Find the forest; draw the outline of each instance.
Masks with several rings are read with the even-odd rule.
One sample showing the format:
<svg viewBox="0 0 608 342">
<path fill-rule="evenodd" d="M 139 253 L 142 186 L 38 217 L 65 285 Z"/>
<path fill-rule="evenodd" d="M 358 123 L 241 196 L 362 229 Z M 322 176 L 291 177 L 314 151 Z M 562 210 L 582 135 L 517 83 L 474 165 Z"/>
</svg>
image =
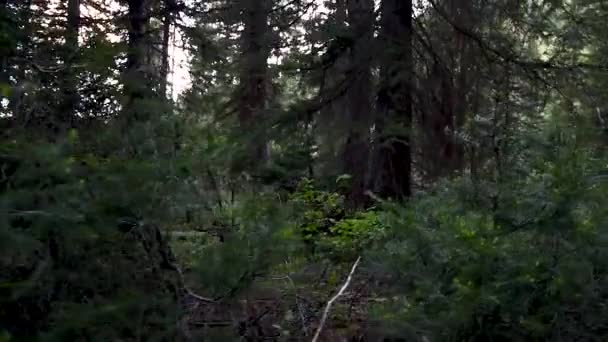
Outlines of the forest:
<svg viewBox="0 0 608 342">
<path fill-rule="evenodd" d="M 600 0 L 0 0 L 0 342 L 33 341 L 447 341 L 608 341 L 608 2 Z"/>
</svg>

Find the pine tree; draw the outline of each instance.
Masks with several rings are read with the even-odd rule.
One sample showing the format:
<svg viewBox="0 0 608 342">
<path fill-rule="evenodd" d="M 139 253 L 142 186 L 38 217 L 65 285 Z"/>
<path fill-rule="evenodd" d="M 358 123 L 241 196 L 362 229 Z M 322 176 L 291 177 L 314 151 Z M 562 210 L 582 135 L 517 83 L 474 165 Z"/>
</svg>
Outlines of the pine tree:
<svg viewBox="0 0 608 342">
<path fill-rule="evenodd" d="M 250 135 L 246 140 L 247 147 L 246 168 L 251 168 L 264 163 L 269 159 L 268 140 L 264 127 L 267 120 L 268 100 L 269 79 L 268 60 L 271 51 L 270 40 L 270 33 L 268 23 L 268 17 L 272 2 L 268 0 L 241 0 L 244 27 L 241 36 L 241 47 L 239 85 L 237 92 L 239 113 L 238 115 L 242 133 Z"/>
<path fill-rule="evenodd" d="M 363 206 L 369 199 L 365 193 L 368 180 L 370 139 L 370 130 L 372 114 L 372 73 L 372 51 L 369 47 L 373 44 L 374 24 L 374 2 L 367 0 L 349 0 L 348 5 L 348 21 L 350 29 L 349 38 L 353 41 L 348 52 L 348 81 L 343 111 L 346 118 L 345 122 L 347 126 L 346 140 L 342 156 L 344 173 L 351 176 L 350 192 L 348 198 L 351 206 L 355 208 Z"/>
<path fill-rule="evenodd" d="M 67 9 L 66 8 L 67 15 L 65 37 L 65 44 L 63 54 L 63 71 L 62 80 L 63 100 L 60 106 L 58 115 L 62 118 L 62 124 L 68 127 L 73 126 L 73 123 L 76 119 L 76 112 L 79 100 L 78 89 L 78 74 L 79 66 L 76 65 L 79 58 L 79 45 L 80 13 L 80 0 L 68 0 Z"/>
<path fill-rule="evenodd" d="M 382 53 L 380 63 L 380 82 L 377 99 L 377 116 L 375 124 L 375 135 L 374 188 L 377 194 L 383 197 L 397 199 L 403 199 L 411 196 L 412 154 L 411 138 L 412 118 L 412 87 L 413 83 L 412 38 L 412 1 L 384 0 L 381 4 L 381 15 L 379 39 L 381 44 Z"/>
<path fill-rule="evenodd" d="M 146 61 L 147 41 L 148 35 L 146 34 L 150 19 L 150 13 L 151 5 L 148 0 L 127 0 L 128 40 L 128 48 L 125 68 L 123 76 L 125 103 L 123 112 L 127 123 L 141 121 L 149 119 L 149 113 L 146 113 L 143 108 L 145 99 L 149 97 L 151 89 L 145 61 Z"/>
</svg>

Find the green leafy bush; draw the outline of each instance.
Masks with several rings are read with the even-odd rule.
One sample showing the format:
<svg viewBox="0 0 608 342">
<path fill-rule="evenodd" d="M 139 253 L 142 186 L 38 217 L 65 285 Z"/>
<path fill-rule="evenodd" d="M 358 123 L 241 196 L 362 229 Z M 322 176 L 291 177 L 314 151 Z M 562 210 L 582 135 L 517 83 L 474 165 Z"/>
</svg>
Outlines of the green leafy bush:
<svg viewBox="0 0 608 342">
<path fill-rule="evenodd" d="M 333 225 L 345 216 L 344 205 L 344 198 L 340 194 L 332 192 L 320 190 L 316 188 L 313 181 L 309 179 L 302 179 L 295 190 L 290 197 L 290 201 L 294 205 L 297 215 L 296 219 L 299 224 L 299 229 L 304 240 L 308 243 L 314 244 L 319 237 L 330 233 Z"/>
<path fill-rule="evenodd" d="M 324 251 L 335 257 L 345 260 L 351 260 L 361 254 L 370 248 L 376 247 L 385 239 L 386 228 L 381 219 L 382 213 L 375 211 L 358 212 L 351 217 L 348 217 L 338 221 L 329 229 L 329 234 L 321 237 L 319 243 Z"/>
<path fill-rule="evenodd" d="M 316 248 L 317 253 L 348 260 L 363 252 L 367 248 L 381 240 L 385 232 L 385 228 L 381 218 L 382 214 L 376 210 L 348 213 L 345 208 L 344 196 L 338 193 L 317 189 L 312 181 L 304 178 L 299 184 L 295 192 L 290 195 L 291 202 L 294 206 L 296 215 L 295 221 L 299 223 L 299 230 L 304 241 Z"/>
</svg>

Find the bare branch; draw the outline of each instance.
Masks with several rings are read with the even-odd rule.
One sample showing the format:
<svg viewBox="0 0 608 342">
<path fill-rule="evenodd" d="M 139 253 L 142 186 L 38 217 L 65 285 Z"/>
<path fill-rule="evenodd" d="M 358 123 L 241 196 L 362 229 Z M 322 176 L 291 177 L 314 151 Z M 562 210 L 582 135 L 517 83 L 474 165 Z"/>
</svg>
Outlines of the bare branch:
<svg viewBox="0 0 608 342">
<path fill-rule="evenodd" d="M 321 320 L 318 327 L 316 332 L 311 342 L 317 342 L 324 326 L 328 317 L 328 315 L 334 302 L 341 296 L 342 296 L 345 291 L 348 287 L 357 268 L 361 259 L 360 255 L 353 265 L 351 270 L 345 282 L 337 294 L 328 301 Z"/>
</svg>

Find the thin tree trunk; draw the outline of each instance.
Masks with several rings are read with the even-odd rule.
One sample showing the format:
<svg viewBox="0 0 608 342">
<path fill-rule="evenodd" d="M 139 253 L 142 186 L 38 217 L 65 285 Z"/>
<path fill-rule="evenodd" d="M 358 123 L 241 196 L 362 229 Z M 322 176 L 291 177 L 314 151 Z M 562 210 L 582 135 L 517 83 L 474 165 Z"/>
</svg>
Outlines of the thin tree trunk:
<svg viewBox="0 0 608 342">
<path fill-rule="evenodd" d="M 403 199 L 412 195 L 411 184 L 412 160 L 411 152 L 412 100 L 411 88 L 413 83 L 412 44 L 412 0 L 383 0 L 381 4 L 381 25 L 379 38 L 383 52 L 380 63 L 380 87 L 377 100 L 376 138 L 375 181 L 375 192 L 384 198 Z"/>
<path fill-rule="evenodd" d="M 79 101 L 78 90 L 78 74 L 75 67 L 75 63 L 78 59 L 79 48 L 79 44 L 78 40 L 79 36 L 80 20 L 80 0 L 67 0 L 67 22 L 65 34 L 65 41 L 63 61 L 64 61 L 63 90 L 63 96 L 62 103 L 59 110 L 58 117 L 61 126 L 66 127 L 71 127 L 75 119 L 76 109 Z"/>
<path fill-rule="evenodd" d="M 424 151 L 427 180 L 432 181 L 445 176 L 449 176 L 456 172 L 460 172 L 464 169 L 465 149 L 460 134 L 466 123 L 466 114 L 468 106 L 467 97 L 471 90 L 471 71 L 474 67 L 474 61 L 471 57 L 469 45 L 465 36 L 459 31 L 453 29 L 449 32 L 453 38 L 447 46 L 443 57 L 436 60 L 430 76 L 432 87 L 439 90 L 432 94 L 433 100 L 428 101 L 431 105 L 421 126 L 424 133 Z M 473 25 L 471 14 L 470 2 L 463 0 L 455 0 L 444 4 L 445 10 L 441 9 L 450 22 L 454 23 L 459 27 L 468 27 Z"/>
<path fill-rule="evenodd" d="M 15 85 L 11 93 L 9 104 L 9 108 L 17 122 L 22 126 L 28 125 L 29 117 L 25 110 L 25 89 L 27 86 L 27 80 L 26 71 L 27 67 L 25 63 L 21 63 L 20 65 L 16 65 Z M 21 61 L 29 60 L 31 53 L 32 19 L 32 0 L 25 0 L 19 10 L 19 24 L 22 25 L 21 30 L 21 35 L 18 40 L 19 49 L 17 51 L 17 55 Z"/>
<path fill-rule="evenodd" d="M 10 80 L 9 77 L 9 56 L 12 52 L 10 46 L 4 46 L 0 48 L 0 52 L 2 56 L 0 60 L 0 100 L 3 100 L 7 94 L 5 89 L 8 89 Z M 4 21 L 8 21 L 9 17 L 8 8 L 7 9 L 8 0 L 0 0 L 0 20 Z"/>
<path fill-rule="evenodd" d="M 468 40 L 461 32 L 455 32 L 456 49 L 457 63 L 457 71 L 454 83 L 453 99 L 454 117 L 454 127 L 452 135 L 452 141 L 455 150 L 454 157 L 451 164 L 452 170 L 462 172 L 464 167 L 465 149 L 462 140 L 457 136 L 462 130 L 466 123 L 466 112 L 468 107 L 467 96 L 471 90 L 469 69 L 474 61 L 470 56 Z M 471 11 L 471 2 L 466 0 L 459 0 L 455 2 L 455 8 L 453 13 L 455 22 L 460 27 L 466 27 L 472 25 Z"/>
<path fill-rule="evenodd" d="M 171 23 L 172 16 L 171 9 L 169 5 L 169 0 L 166 0 L 165 3 L 163 23 L 162 34 L 162 47 L 160 81 L 160 86 L 159 93 L 162 98 L 167 98 L 167 88 L 169 69 L 169 46 Z"/>
</svg>

